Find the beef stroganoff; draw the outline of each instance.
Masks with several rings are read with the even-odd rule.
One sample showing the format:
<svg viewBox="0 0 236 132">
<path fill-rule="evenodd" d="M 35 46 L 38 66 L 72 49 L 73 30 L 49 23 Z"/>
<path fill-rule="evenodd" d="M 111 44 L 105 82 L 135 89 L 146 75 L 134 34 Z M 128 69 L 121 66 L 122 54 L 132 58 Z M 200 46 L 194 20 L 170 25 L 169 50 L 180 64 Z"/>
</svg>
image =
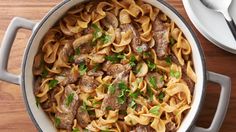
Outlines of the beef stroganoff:
<svg viewBox="0 0 236 132">
<path fill-rule="evenodd" d="M 177 131 L 186 113 L 191 107 L 192 95 L 197 78 L 193 69 L 192 64 L 191 48 L 189 43 L 182 32 L 171 19 L 158 9 L 149 4 L 141 1 L 127 0 L 108 0 L 106 1 L 88 1 L 75 6 L 66 13 L 47 33 L 44 37 L 40 48 L 35 58 L 33 71 L 35 78 L 35 83 L 34 92 L 36 99 L 36 105 L 39 106 L 46 112 L 58 131 L 117 131 L 122 132 L 131 131 L 135 132 L 144 131 L 153 131 L 162 132 Z"/>
</svg>

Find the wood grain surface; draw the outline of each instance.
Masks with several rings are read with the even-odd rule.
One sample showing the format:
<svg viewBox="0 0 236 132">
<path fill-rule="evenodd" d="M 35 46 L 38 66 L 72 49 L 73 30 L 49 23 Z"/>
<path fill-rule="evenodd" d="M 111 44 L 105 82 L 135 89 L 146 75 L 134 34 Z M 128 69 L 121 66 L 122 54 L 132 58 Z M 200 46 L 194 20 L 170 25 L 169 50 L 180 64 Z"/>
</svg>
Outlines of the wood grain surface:
<svg viewBox="0 0 236 132">
<path fill-rule="evenodd" d="M 236 72 L 235 68 L 236 64 L 236 55 L 227 52 L 215 46 L 210 42 L 203 37 L 194 27 L 187 16 L 185 11 L 181 0 L 168 0 L 168 4 L 169 3 L 177 9 L 194 29 L 199 39 L 204 50 L 207 67 L 208 70 L 223 74 L 231 77 L 232 81 L 232 90 L 230 103 L 226 117 L 220 131 L 225 132 L 232 132 L 236 130 Z M 34 125 L 31 121 L 24 104 L 21 88 L 19 86 L 0 81 L 0 132 L 30 132 L 37 131 Z M 8 25 L 12 19 L 17 16 L 26 18 L 32 20 L 37 21 L 41 19 L 51 8 L 63 0 L 0 0 L 0 42 L 3 37 Z M 218 101 L 220 90 L 218 84 L 208 83 L 207 92 L 203 108 L 198 119 L 197 124 L 198 126 L 207 127 L 210 125 L 212 119 L 215 112 Z M 19 30 L 11 52 L 9 61 L 8 70 L 13 73 L 20 74 L 20 67 L 22 59 L 23 52 L 31 32 L 26 30 Z"/>
</svg>

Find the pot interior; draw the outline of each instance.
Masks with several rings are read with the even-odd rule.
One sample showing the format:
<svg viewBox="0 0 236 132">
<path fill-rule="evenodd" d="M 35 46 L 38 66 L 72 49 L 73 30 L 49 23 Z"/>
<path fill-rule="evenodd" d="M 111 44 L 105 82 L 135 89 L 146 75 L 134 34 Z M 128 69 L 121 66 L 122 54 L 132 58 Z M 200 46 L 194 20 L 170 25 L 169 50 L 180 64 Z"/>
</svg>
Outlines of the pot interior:
<svg viewBox="0 0 236 132">
<path fill-rule="evenodd" d="M 52 132 L 56 130 L 53 124 L 48 117 L 41 108 L 37 108 L 36 103 L 35 97 L 33 93 L 34 83 L 34 79 L 32 69 L 34 60 L 34 56 L 35 56 L 37 52 L 41 41 L 47 31 L 65 14 L 65 12 L 75 5 L 85 0 L 72 0 L 70 1 L 65 1 L 61 3 L 49 12 L 44 18 L 38 25 L 35 29 L 28 44 L 27 49 L 25 53 L 24 60 L 22 68 L 22 86 L 26 105 L 29 113 L 36 126 L 43 131 L 48 131 Z M 200 108 L 202 98 L 204 94 L 205 69 L 205 64 L 201 48 L 197 41 L 196 37 L 193 33 L 185 23 L 180 16 L 176 14 L 176 12 L 171 9 L 163 2 L 155 0 L 143 0 L 160 9 L 168 16 L 172 19 L 183 32 L 185 36 L 190 43 L 192 50 L 193 61 L 195 70 L 197 77 L 197 82 L 195 86 L 191 108 L 187 115 L 185 116 L 181 126 L 178 130 L 180 132 L 186 131 L 192 126 Z"/>
</svg>

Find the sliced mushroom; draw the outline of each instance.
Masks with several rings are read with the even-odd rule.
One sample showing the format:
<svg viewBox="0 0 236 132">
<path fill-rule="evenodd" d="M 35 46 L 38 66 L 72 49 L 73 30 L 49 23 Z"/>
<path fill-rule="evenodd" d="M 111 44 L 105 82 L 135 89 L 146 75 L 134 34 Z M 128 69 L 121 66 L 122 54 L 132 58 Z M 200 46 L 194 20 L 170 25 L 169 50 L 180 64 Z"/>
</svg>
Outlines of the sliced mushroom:
<svg viewBox="0 0 236 132">
<path fill-rule="evenodd" d="M 93 76 L 83 75 L 80 81 L 79 80 L 79 85 L 81 90 L 87 93 L 91 93 L 94 92 L 95 88 L 98 86 L 98 82 L 95 80 Z"/>
<path fill-rule="evenodd" d="M 166 125 L 166 132 L 176 132 L 177 128 L 175 125 L 175 123 L 171 122 L 167 122 L 169 123 L 166 123 L 165 127 Z"/>
<path fill-rule="evenodd" d="M 115 15 L 109 12 L 106 12 L 106 17 L 105 18 L 101 20 L 101 24 L 107 28 L 109 28 L 109 26 L 112 26 L 113 28 L 117 28 L 119 24 L 117 19 Z"/>
<path fill-rule="evenodd" d="M 72 44 L 67 43 L 67 45 L 66 43 L 60 52 L 60 58 L 61 56 L 64 62 L 68 62 L 68 57 L 73 53 L 73 49 L 71 45 Z"/>
<path fill-rule="evenodd" d="M 87 34 L 82 36 L 81 37 L 76 39 L 73 43 L 74 50 L 75 49 L 76 49 L 82 45 L 88 43 L 90 43 L 92 41 L 93 37 L 93 35 L 91 34 Z"/>
<path fill-rule="evenodd" d="M 136 76 L 138 77 L 141 77 L 145 76 L 148 72 L 148 67 L 146 63 L 145 62 L 141 62 L 139 63 L 138 64 L 136 68 L 137 72 Z"/>
<path fill-rule="evenodd" d="M 150 127 L 152 126 L 138 125 L 137 125 L 135 129 L 130 132 L 154 132 L 156 131 L 152 128 Z"/>
<path fill-rule="evenodd" d="M 108 71 L 108 68 L 112 65 L 111 61 L 107 61 L 103 63 L 102 68 L 103 71 Z"/>
<path fill-rule="evenodd" d="M 66 72 L 63 73 L 65 77 L 63 81 L 62 80 L 60 84 L 63 86 L 65 86 L 65 85 L 73 83 L 77 81 L 79 77 L 79 73 L 78 66 L 75 66 L 71 69 L 67 69 L 63 70 Z"/>
</svg>

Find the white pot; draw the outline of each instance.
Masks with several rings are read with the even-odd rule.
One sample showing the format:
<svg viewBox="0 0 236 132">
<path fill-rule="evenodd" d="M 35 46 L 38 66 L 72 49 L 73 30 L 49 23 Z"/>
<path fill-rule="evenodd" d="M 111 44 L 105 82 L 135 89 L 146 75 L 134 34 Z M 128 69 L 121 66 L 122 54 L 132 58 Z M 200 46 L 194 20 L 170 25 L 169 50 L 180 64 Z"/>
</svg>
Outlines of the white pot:
<svg viewBox="0 0 236 132">
<path fill-rule="evenodd" d="M 1 46 L 0 53 L 0 79 L 12 83 L 21 85 L 26 106 L 29 114 L 32 120 L 39 131 L 52 132 L 56 131 L 55 127 L 51 121 L 41 108 L 37 108 L 35 104 L 35 97 L 33 92 L 34 84 L 34 78 L 32 70 L 34 58 L 38 50 L 41 39 L 43 38 L 45 34 L 65 13 L 68 10 L 75 5 L 85 0 L 68 0 L 62 2 L 53 8 L 39 23 L 35 23 L 31 21 L 21 18 L 17 17 L 12 20 L 6 32 Z M 198 78 L 197 82 L 195 86 L 191 108 L 187 115 L 185 116 L 183 121 L 178 131 L 180 132 L 191 131 L 214 132 L 218 131 L 224 119 L 228 107 L 229 97 L 230 99 L 231 82 L 229 77 L 211 72 L 206 71 L 205 61 L 202 49 L 196 36 L 190 27 L 179 13 L 169 5 L 165 2 L 161 0 L 143 0 L 160 9 L 172 19 L 183 32 L 186 37 L 191 45 L 194 65 L 196 74 Z M 195 122 L 202 105 L 205 94 L 206 82 L 208 80 L 221 84 L 221 92 L 217 109 L 211 125 L 209 128 L 201 128 L 195 126 Z M 14 75 L 7 72 L 7 66 L 10 50 L 15 37 L 18 28 L 23 28 L 32 30 L 32 34 L 25 50 L 22 66 L 22 71 L 20 75 Z"/>
</svg>

